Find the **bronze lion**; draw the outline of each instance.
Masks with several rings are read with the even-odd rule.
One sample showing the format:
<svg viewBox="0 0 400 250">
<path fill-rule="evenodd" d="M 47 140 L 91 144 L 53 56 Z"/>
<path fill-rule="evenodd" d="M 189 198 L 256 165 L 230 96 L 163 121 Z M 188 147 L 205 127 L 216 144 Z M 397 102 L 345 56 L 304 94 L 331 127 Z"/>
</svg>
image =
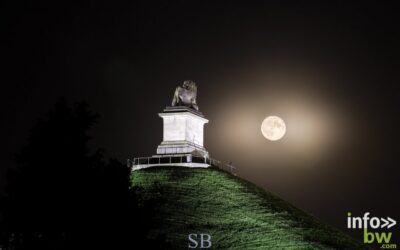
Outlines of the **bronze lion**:
<svg viewBox="0 0 400 250">
<path fill-rule="evenodd" d="M 198 110 L 198 106 L 196 102 L 197 92 L 197 87 L 194 81 L 189 80 L 185 80 L 187 81 L 184 81 L 182 87 L 178 86 L 175 91 L 172 102 L 172 106 L 184 106 Z"/>
</svg>

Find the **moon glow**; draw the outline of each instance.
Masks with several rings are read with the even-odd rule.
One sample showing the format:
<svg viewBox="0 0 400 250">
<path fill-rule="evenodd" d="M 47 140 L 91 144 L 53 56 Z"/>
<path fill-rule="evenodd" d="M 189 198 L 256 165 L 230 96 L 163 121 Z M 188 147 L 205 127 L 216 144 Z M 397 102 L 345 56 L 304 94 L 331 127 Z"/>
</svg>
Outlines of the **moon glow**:
<svg viewBox="0 0 400 250">
<path fill-rule="evenodd" d="M 284 120 L 277 116 L 269 116 L 263 120 L 261 127 L 261 131 L 264 137 L 269 140 L 274 141 L 280 140 L 285 134 L 286 132 L 286 126 Z"/>
</svg>

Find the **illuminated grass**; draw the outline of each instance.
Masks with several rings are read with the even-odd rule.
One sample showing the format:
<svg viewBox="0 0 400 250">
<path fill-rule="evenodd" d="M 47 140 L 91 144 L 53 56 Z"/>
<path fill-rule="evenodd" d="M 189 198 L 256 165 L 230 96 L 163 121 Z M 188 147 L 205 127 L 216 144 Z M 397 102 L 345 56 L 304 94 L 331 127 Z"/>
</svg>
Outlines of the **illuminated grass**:
<svg viewBox="0 0 400 250">
<path fill-rule="evenodd" d="M 174 249 L 185 249 L 188 245 L 188 233 L 206 233 L 212 236 L 213 249 L 344 249 L 361 249 L 362 245 L 341 232 L 320 222 L 314 218 L 271 194 L 246 181 L 213 168 L 209 169 L 174 167 L 162 167 L 145 169 L 133 172 L 132 177 L 133 186 L 139 189 L 141 204 L 147 204 L 148 200 L 155 203 L 154 223 L 148 237 L 153 238 L 163 234 Z"/>
</svg>

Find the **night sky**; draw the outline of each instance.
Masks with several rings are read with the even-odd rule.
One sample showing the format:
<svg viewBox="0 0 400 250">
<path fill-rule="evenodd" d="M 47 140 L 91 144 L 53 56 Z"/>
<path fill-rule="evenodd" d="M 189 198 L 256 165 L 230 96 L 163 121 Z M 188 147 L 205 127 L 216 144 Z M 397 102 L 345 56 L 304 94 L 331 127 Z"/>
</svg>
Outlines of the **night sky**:
<svg viewBox="0 0 400 250">
<path fill-rule="evenodd" d="M 400 204 L 398 196 L 400 142 L 399 45 L 398 8 L 379 1 L 352 3 L 345 1 L 310 3 L 278 1 L 251 2 L 211 1 L 166 1 L 159 3 L 152 1 L 133 1 L 129 4 L 117 4 L 113 1 L 73 4 L 67 1 L 63 5 L 56 1 L 48 3 L 9 1 L 1 6 L 1 57 L 2 61 L 1 92 L 3 121 L 1 125 L 2 155 L 0 160 L 2 183 L 7 168 L 16 166 L 13 159 L 15 153 L 25 145 L 30 129 L 39 117 L 44 117 L 61 95 L 70 101 L 85 101 L 102 117 L 93 130 L 93 148 L 104 147 L 108 156 L 118 157 L 123 163 L 128 158 L 153 155 L 162 139 L 162 120 L 157 114 L 170 104 L 174 89 L 189 78 L 197 83 L 199 109 L 211 122 L 205 126 L 205 146 L 213 158 L 232 163 L 238 167 L 238 175 L 268 190 L 326 222 L 345 230 L 346 212 L 351 211 L 355 215 L 370 211 L 373 216 L 399 218 Z M 287 122 L 288 134 L 278 142 L 267 141 L 260 132 L 261 121 L 268 115 L 278 115 Z"/>
</svg>

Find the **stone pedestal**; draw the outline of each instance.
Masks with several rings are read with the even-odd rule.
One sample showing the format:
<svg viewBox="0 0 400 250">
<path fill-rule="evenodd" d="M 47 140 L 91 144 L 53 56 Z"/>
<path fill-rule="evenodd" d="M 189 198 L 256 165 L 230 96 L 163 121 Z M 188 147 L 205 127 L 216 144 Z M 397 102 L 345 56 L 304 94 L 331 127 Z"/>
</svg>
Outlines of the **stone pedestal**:
<svg viewBox="0 0 400 250">
<path fill-rule="evenodd" d="M 208 121 L 201 112 L 192 109 L 184 106 L 176 106 L 174 107 L 168 107 L 161 113 L 158 114 L 163 120 L 163 140 L 157 149 L 157 154 L 162 155 L 181 154 L 185 154 L 189 153 L 204 157 L 208 157 L 208 153 L 203 146 L 204 134 L 203 132 L 204 128 L 204 124 L 208 123 Z"/>
</svg>

